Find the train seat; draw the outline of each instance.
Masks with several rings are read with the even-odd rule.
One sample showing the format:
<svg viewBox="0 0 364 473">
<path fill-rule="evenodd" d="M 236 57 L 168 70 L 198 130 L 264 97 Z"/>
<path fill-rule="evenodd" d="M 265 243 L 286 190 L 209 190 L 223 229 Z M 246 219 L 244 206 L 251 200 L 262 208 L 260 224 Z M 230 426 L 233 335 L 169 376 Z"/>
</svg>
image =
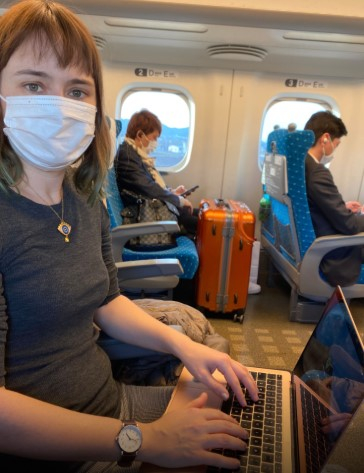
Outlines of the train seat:
<svg viewBox="0 0 364 473">
<path fill-rule="evenodd" d="M 176 246 L 172 248 L 152 251 L 139 251 L 133 250 L 123 247 L 122 254 L 122 261 L 131 261 L 158 258 L 177 258 L 180 262 L 183 269 L 183 274 L 179 277 L 187 279 L 192 279 L 196 272 L 199 263 L 197 251 L 194 242 L 185 236 L 180 236 L 176 238 Z M 122 220 L 121 212 L 123 208 L 123 203 L 117 185 L 114 169 L 110 168 L 108 173 L 107 194 L 107 205 L 110 216 L 112 234 L 115 233 L 118 228 L 122 226 L 121 232 L 124 232 L 126 228 L 134 227 L 138 226 L 140 232 L 144 228 L 154 228 L 154 232 L 167 232 L 174 233 L 179 231 L 179 225 L 175 222 L 159 222 L 143 224 L 122 225 Z M 130 237 L 130 236 L 125 240 L 125 244 Z"/>
<path fill-rule="evenodd" d="M 173 290 L 178 284 L 181 278 L 189 280 L 193 278 L 199 264 L 197 251 L 193 242 L 186 237 L 181 236 L 176 239 L 176 247 L 155 251 L 138 251 L 129 249 L 125 247 L 129 239 L 137 236 L 163 232 L 175 233 L 179 231 L 179 225 L 175 222 L 163 222 L 143 223 L 128 225 L 122 225 L 121 212 L 123 208 L 123 203 L 117 186 L 113 163 L 114 156 L 112 156 L 106 184 L 106 203 L 109 214 L 114 258 L 118 269 L 119 287 L 131 297 L 152 296 L 172 298 Z M 108 118 L 111 137 L 115 142 L 115 152 L 117 147 L 118 139 L 121 129 L 121 124 L 120 120 Z"/>
<path fill-rule="evenodd" d="M 291 289 L 289 316 L 292 321 L 316 323 L 322 311 L 322 305 L 326 302 L 333 290 L 321 273 L 319 268 L 321 259 L 330 251 L 338 247 L 364 244 L 364 232 L 357 235 L 333 235 L 316 238 L 309 210 L 306 192 L 305 179 L 305 157 L 314 140 L 314 134 L 310 131 L 301 131 L 289 132 L 281 129 L 271 132 L 268 137 L 267 152 L 265 160 L 262 178 L 264 192 L 268 196 L 271 205 L 269 213 L 261 226 L 261 244 L 270 257 L 270 261 L 273 265 L 289 284 Z M 356 284 L 342 288 L 347 300 L 364 297 L 364 266 Z"/>
<path fill-rule="evenodd" d="M 151 255 L 144 259 L 126 261 L 122 259 L 125 243 L 131 238 L 143 234 L 157 233 L 161 231 L 161 227 L 165 227 L 166 222 L 161 222 L 161 225 L 155 224 L 147 224 L 127 225 L 119 226 L 120 222 L 118 218 L 119 208 L 120 204 L 117 191 L 113 196 L 113 192 L 116 186 L 115 178 L 110 170 L 110 177 L 111 181 L 106 181 L 106 192 L 108 196 L 106 200 L 106 204 L 108 209 L 112 230 L 112 247 L 115 261 L 118 272 L 119 285 L 122 291 L 132 298 L 143 297 L 152 297 L 172 299 L 173 290 L 179 283 L 179 278 L 183 273 L 183 269 L 178 259 L 174 258 L 166 258 L 160 259 L 152 258 Z M 117 148 L 119 135 L 121 131 L 121 121 L 107 117 L 109 125 L 111 138 L 114 144 L 109 168 L 113 168 L 113 161 Z M 178 227 L 174 222 L 170 223 L 168 231 L 177 231 Z"/>
</svg>

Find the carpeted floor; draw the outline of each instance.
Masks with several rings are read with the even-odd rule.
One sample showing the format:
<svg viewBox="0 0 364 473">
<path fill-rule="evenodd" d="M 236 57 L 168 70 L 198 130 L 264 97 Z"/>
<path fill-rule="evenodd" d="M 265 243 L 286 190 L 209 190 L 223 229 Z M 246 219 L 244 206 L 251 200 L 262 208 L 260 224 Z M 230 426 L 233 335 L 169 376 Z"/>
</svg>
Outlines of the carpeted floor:
<svg viewBox="0 0 364 473">
<path fill-rule="evenodd" d="M 236 359 L 248 366 L 257 366 L 284 369 L 292 369 L 313 329 L 314 324 L 302 324 L 288 321 L 288 312 L 289 292 L 285 286 L 272 288 L 262 287 L 262 293 L 248 296 L 248 301 L 244 316 L 243 324 L 233 322 L 232 318 L 213 318 L 209 319 L 216 330 L 230 341 L 231 355 Z"/>
<path fill-rule="evenodd" d="M 233 321 L 232 317 L 220 318 L 210 317 L 210 321 L 216 330 L 230 341 L 231 355 L 236 359 L 248 366 L 257 366 L 281 369 L 292 369 L 316 324 L 301 323 L 289 321 L 289 303 L 290 289 L 287 283 L 278 275 L 274 275 L 274 287 L 266 285 L 267 275 L 264 258 L 260 265 L 258 281 L 262 288 L 261 293 L 248 296 L 248 300 L 242 324 Z M 353 317 L 357 324 L 360 335 L 364 338 L 364 300 L 358 299 L 351 301 L 350 307 Z"/>
</svg>

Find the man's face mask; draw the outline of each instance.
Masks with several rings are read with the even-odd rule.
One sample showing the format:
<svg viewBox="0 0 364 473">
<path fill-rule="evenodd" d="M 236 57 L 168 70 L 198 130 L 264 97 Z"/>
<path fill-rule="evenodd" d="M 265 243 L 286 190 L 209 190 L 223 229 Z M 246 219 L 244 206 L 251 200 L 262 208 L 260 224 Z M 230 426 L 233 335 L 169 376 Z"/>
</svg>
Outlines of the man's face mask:
<svg viewBox="0 0 364 473">
<path fill-rule="evenodd" d="M 320 161 L 321 164 L 326 165 L 330 163 L 333 160 L 334 156 L 335 147 L 330 136 L 329 137 L 329 141 L 332 147 L 332 150 L 330 154 L 325 154 L 325 140 L 328 141 L 327 138 L 325 138 L 323 148 L 323 156 Z"/>
</svg>

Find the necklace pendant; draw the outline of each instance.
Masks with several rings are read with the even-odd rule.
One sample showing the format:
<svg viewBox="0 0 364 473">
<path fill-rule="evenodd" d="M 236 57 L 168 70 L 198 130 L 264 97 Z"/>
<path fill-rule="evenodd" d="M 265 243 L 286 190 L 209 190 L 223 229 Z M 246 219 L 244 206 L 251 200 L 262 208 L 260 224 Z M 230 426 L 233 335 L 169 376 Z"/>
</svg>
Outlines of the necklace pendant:
<svg viewBox="0 0 364 473">
<path fill-rule="evenodd" d="M 71 225 L 62 220 L 58 226 L 57 229 L 65 238 L 65 242 L 69 243 L 69 236 L 71 232 Z"/>
</svg>

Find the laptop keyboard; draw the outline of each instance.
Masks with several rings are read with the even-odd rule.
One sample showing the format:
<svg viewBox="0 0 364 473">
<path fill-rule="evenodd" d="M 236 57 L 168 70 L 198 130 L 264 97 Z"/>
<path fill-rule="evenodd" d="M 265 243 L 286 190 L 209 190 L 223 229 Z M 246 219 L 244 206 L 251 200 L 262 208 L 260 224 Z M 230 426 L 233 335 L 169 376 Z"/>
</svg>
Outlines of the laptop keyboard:
<svg viewBox="0 0 364 473">
<path fill-rule="evenodd" d="M 224 455 L 236 457 L 240 459 L 240 469 L 236 470 L 221 469 L 216 467 L 207 467 L 207 473 L 219 473 L 281 473 L 282 469 L 282 379 L 281 375 L 256 372 L 250 372 L 256 381 L 259 392 L 259 400 L 254 403 L 243 386 L 242 388 L 246 397 L 247 403 L 247 407 L 243 408 L 235 398 L 234 393 L 230 390 L 230 398 L 222 404 L 222 411 L 229 414 L 239 421 L 241 426 L 245 428 L 249 434 L 248 449 L 244 452 L 219 449 L 215 451 Z"/>
<path fill-rule="evenodd" d="M 303 420 L 306 451 L 306 469 L 307 473 L 316 473 L 320 471 L 327 458 L 331 448 L 331 445 L 327 438 L 321 431 L 321 419 L 330 415 L 331 412 L 309 391 L 302 386 L 300 387 L 302 402 L 302 412 L 305 413 Z"/>
</svg>

